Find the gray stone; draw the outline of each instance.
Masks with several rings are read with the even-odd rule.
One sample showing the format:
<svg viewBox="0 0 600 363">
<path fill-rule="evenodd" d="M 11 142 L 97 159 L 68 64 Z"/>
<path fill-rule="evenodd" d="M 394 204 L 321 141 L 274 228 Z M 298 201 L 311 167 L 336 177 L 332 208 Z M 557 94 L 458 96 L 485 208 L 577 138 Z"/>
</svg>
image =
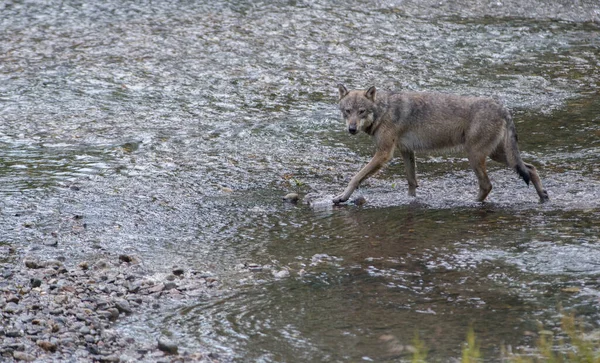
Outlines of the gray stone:
<svg viewBox="0 0 600 363">
<path fill-rule="evenodd" d="M 116 308 L 118 309 L 120 313 L 125 313 L 129 314 L 132 313 L 132 310 L 130 305 L 128 301 L 123 299 L 114 299 L 114 303 Z"/>
<path fill-rule="evenodd" d="M 43 267 L 45 267 L 38 262 L 38 261 L 32 259 L 28 259 L 24 261 L 24 263 L 27 268 L 34 269 L 38 269 Z"/>
<path fill-rule="evenodd" d="M 18 313 L 23 310 L 22 309 L 22 308 L 15 303 L 13 302 L 8 302 L 4 308 L 4 312 L 7 313 L 13 314 Z"/>
<path fill-rule="evenodd" d="M 175 267 L 172 272 L 174 275 L 179 276 L 180 276 L 184 274 L 184 270 L 183 268 Z"/>
<path fill-rule="evenodd" d="M 128 255 L 122 254 L 123 255 L 119 255 L 119 261 L 123 262 L 130 263 L 134 260 L 133 259 L 132 257 Z"/>
<path fill-rule="evenodd" d="M 19 297 L 13 294 L 9 294 L 6 298 L 6 302 L 18 303 L 20 301 Z"/>
<path fill-rule="evenodd" d="M 106 310 L 111 314 L 109 318 L 109 320 L 113 321 L 117 320 L 120 314 L 118 309 L 114 308 L 110 308 Z"/>
<path fill-rule="evenodd" d="M 177 354 L 178 352 L 178 347 L 175 343 L 168 339 L 164 337 L 160 337 L 158 341 L 158 349 L 166 353 L 171 354 Z"/>
<path fill-rule="evenodd" d="M 164 284 L 164 290 L 171 290 L 177 288 L 177 284 L 174 282 L 170 281 L 165 283 Z"/>
<path fill-rule="evenodd" d="M 31 354 L 26 353 L 24 352 L 16 351 L 14 352 L 13 353 L 13 358 L 18 361 L 33 361 L 37 358 Z"/>
<path fill-rule="evenodd" d="M 57 348 L 56 344 L 52 342 L 45 340 L 38 340 L 36 343 L 39 347 L 46 351 L 53 352 L 55 352 Z"/>
<path fill-rule="evenodd" d="M 6 337 L 15 338 L 23 336 L 24 332 L 22 330 L 18 329 L 9 329 L 5 331 L 5 335 Z"/>
</svg>

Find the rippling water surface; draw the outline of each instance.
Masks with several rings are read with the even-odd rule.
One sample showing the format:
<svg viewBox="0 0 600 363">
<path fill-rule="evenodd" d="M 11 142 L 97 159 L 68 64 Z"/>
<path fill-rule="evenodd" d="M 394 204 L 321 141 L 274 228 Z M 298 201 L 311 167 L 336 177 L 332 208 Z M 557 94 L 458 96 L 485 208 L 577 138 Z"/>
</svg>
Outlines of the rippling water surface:
<svg viewBox="0 0 600 363">
<path fill-rule="evenodd" d="M 408 358 L 412 338 L 418 333 L 436 360 L 458 357 L 469 326 L 473 327 L 488 358 L 500 357 L 501 346 L 531 346 L 541 325 L 557 331 L 559 307 L 580 317 L 589 329 L 596 329 L 600 316 L 600 99 L 598 95 L 600 60 L 600 6 L 594 1 L 475 2 L 368 1 L 163 2 L 106 0 L 102 1 L 4 1 L 0 7 L 0 244 L 31 254 L 65 257 L 72 262 L 95 257 L 99 250 L 133 253 L 158 271 L 178 264 L 213 272 L 223 283 L 224 290 L 195 304 L 132 317 L 118 328 L 145 340 L 167 330 L 182 344 L 181 350 L 209 349 L 229 361 L 380 361 Z M 334 208 L 324 200 L 342 191 L 348 179 L 371 157 L 372 144 L 366 135 L 347 135 L 336 111 L 336 83 L 359 89 L 372 84 L 384 89 L 428 90 L 501 97 L 513 112 L 524 158 L 537 165 L 552 202 L 538 205 L 536 193 L 503 166 L 489 165 L 494 188 L 486 204 L 475 203 L 476 182 L 462 154 L 418 155 L 419 197 L 407 198 L 402 162 L 396 160 L 360 188 L 367 205 Z M 289 192 L 318 196 L 314 204 L 284 204 L 280 198 Z M 57 237 L 58 247 L 45 246 L 44 241 Z"/>
</svg>

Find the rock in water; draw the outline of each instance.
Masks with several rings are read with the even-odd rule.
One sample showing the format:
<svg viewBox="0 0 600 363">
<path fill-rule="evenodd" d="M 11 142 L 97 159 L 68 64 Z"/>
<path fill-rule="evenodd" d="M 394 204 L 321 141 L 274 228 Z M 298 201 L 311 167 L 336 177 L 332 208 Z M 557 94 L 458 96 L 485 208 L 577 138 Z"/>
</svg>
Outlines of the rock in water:
<svg viewBox="0 0 600 363">
<path fill-rule="evenodd" d="M 367 201 L 366 200 L 363 196 L 360 196 L 356 198 L 351 202 L 354 204 L 358 206 L 360 206 L 366 204 Z"/>
<path fill-rule="evenodd" d="M 177 354 L 178 352 L 178 346 L 173 342 L 166 338 L 162 337 L 158 339 L 158 349 L 166 353 L 171 354 Z"/>
<path fill-rule="evenodd" d="M 287 202 L 294 203 L 298 202 L 299 198 L 299 195 L 296 193 L 289 193 L 283 197 L 283 200 Z"/>
</svg>

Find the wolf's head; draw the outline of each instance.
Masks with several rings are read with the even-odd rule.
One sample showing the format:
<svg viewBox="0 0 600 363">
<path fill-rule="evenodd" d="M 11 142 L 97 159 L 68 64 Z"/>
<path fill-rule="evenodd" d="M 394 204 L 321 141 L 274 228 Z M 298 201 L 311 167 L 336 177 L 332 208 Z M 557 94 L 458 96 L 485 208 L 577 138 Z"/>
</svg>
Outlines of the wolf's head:
<svg viewBox="0 0 600 363">
<path fill-rule="evenodd" d="M 355 134 L 359 131 L 367 132 L 372 125 L 375 119 L 374 115 L 376 107 L 375 103 L 376 95 L 376 88 L 373 86 L 365 91 L 361 90 L 354 90 L 348 91 L 344 85 L 340 84 L 338 86 L 340 99 L 339 100 L 339 105 L 342 116 L 346 122 L 349 133 Z"/>
</svg>

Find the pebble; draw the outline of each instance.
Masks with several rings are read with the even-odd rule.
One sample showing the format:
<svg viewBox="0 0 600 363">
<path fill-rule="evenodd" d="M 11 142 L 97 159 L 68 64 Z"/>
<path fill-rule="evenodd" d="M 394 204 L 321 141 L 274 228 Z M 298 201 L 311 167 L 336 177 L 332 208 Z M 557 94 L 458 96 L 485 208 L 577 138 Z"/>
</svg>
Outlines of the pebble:
<svg viewBox="0 0 600 363">
<path fill-rule="evenodd" d="M 42 267 L 44 266 L 39 265 L 39 263 L 35 260 L 25 260 L 24 263 L 27 268 L 33 269 L 37 269 Z"/>
<path fill-rule="evenodd" d="M 53 352 L 55 352 L 57 348 L 56 344 L 46 340 L 38 340 L 36 343 L 39 347 L 46 351 Z"/>
<path fill-rule="evenodd" d="M 32 278 L 31 280 L 30 278 L 30 283 L 33 288 L 36 288 L 41 286 L 42 282 L 43 281 L 37 278 Z"/>
<path fill-rule="evenodd" d="M 120 314 L 119 310 L 115 308 L 110 308 L 106 311 L 110 313 L 109 318 L 109 320 L 114 321 L 116 321 L 118 318 Z"/>
<path fill-rule="evenodd" d="M 5 313 L 13 314 L 18 313 L 22 310 L 17 304 L 13 302 L 8 302 L 10 303 L 7 303 L 3 310 L 4 310 Z"/>
<path fill-rule="evenodd" d="M 14 351 L 13 354 L 13 358 L 18 361 L 33 361 L 37 358 L 31 354 L 19 351 Z"/>
<path fill-rule="evenodd" d="M 6 296 L 6 301 L 9 302 L 15 303 L 15 304 L 19 302 L 19 300 L 20 300 L 18 296 L 12 294 L 8 294 L 7 298 Z"/>
<path fill-rule="evenodd" d="M 13 329 L 11 330 L 6 330 L 3 334 L 7 337 L 13 338 L 22 337 L 24 334 L 23 330 Z"/>
<path fill-rule="evenodd" d="M 171 290 L 177 288 L 177 284 L 175 282 L 169 281 L 164 284 L 164 290 Z"/>
<path fill-rule="evenodd" d="M 123 255 L 119 255 L 119 260 L 123 262 L 130 263 L 134 260 L 133 259 L 132 257 L 128 255 L 122 254 Z"/>
<path fill-rule="evenodd" d="M 168 339 L 163 337 L 160 337 L 158 341 L 158 346 L 157 344 L 158 349 L 166 353 L 171 354 L 177 354 L 178 352 L 178 347 L 175 343 Z"/>
<path fill-rule="evenodd" d="M 125 313 L 129 314 L 132 313 L 132 310 L 130 305 L 128 301 L 123 299 L 115 299 L 114 302 L 115 306 L 121 313 Z"/>
<path fill-rule="evenodd" d="M 42 243 L 46 246 L 53 247 L 56 247 L 58 245 L 58 241 L 55 239 L 47 239 L 49 240 L 46 240 Z"/>
<path fill-rule="evenodd" d="M 366 204 L 367 202 L 366 198 L 364 196 L 360 196 L 352 200 L 352 203 L 358 206 L 360 206 Z"/>
</svg>

